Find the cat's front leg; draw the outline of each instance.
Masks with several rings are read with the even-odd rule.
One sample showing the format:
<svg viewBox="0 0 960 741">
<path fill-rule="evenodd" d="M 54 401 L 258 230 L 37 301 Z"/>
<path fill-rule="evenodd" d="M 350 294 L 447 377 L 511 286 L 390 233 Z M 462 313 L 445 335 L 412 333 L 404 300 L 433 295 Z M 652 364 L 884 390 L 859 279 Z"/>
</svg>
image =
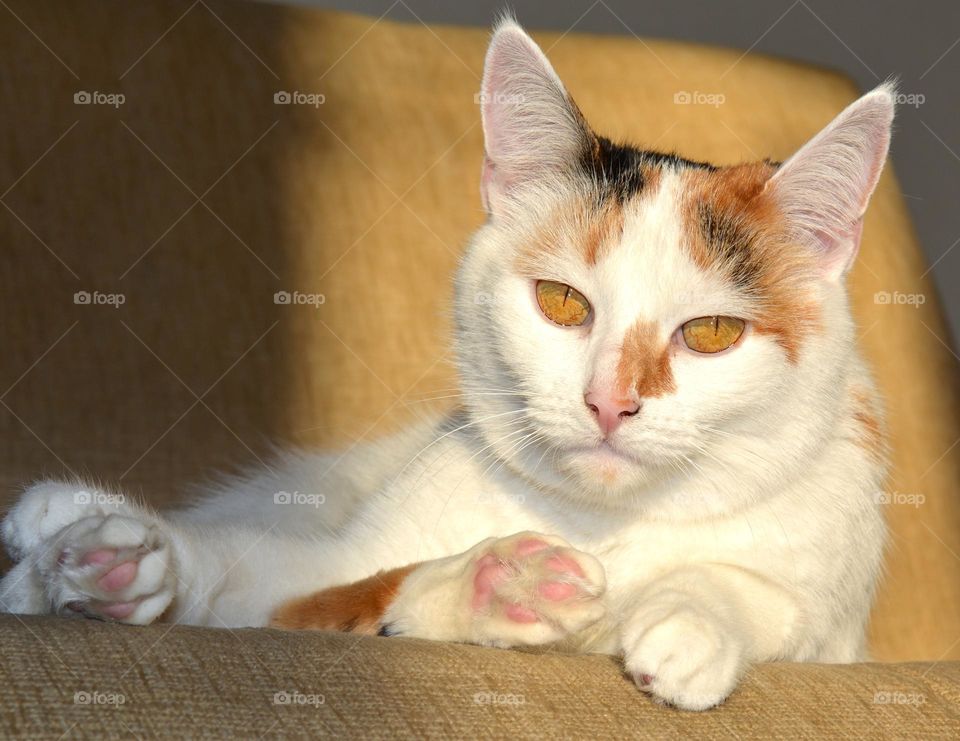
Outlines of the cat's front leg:
<svg viewBox="0 0 960 741">
<path fill-rule="evenodd" d="M 775 657 L 782 649 L 795 622 L 796 609 L 792 600 L 780 589 L 767 580 L 738 568 L 719 565 L 704 565 L 680 568 L 647 585 L 629 601 L 623 615 L 621 638 L 626 669 L 640 688 L 650 693 L 659 701 L 687 710 L 705 710 L 720 704 L 728 697 L 751 662 Z"/>
<path fill-rule="evenodd" d="M 574 549 L 558 537 L 526 532 L 503 538 L 489 538 L 464 553 L 385 572 L 356 583 L 328 589 L 283 605 L 275 614 L 271 623 L 275 627 L 343 630 L 396 635 L 506 647 L 545 644 L 573 636 L 598 621 L 604 614 L 605 577 L 603 567 L 594 557 Z"/>
</svg>

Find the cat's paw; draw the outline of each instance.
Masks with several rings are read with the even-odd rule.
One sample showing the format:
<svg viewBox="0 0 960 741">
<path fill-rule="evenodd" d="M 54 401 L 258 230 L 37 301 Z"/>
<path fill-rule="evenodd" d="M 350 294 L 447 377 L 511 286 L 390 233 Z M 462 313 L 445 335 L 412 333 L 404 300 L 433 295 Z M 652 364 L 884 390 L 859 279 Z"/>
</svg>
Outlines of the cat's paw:
<svg viewBox="0 0 960 741">
<path fill-rule="evenodd" d="M 14 612 L 49 612 L 61 614 L 76 614 L 133 624 L 150 624 L 169 607 L 176 592 L 170 543 L 157 525 L 143 518 L 120 515 L 93 515 L 76 521 L 37 546 L 0 584 L 5 609 Z"/>
<path fill-rule="evenodd" d="M 574 634 L 597 622 L 606 613 L 602 598 L 606 587 L 603 567 L 593 556 L 574 549 L 560 538 L 526 532 L 505 538 L 487 540 L 464 554 L 423 564 L 409 576 L 384 618 L 389 631 L 443 640 L 456 640 L 496 646 L 538 645 L 553 642 Z"/>
<path fill-rule="evenodd" d="M 511 645 L 548 643 L 578 632 L 598 621 L 604 615 L 604 607 L 600 598 L 605 590 L 605 571 L 594 557 L 574 549 L 560 538 L 530 533 L 523 533 L 495 541 L 475 555 L 473 562 L 472 595 L 470 601 L 476 631 L 481 642 Z"/>
<path fill-rule="evenodd" d="M 723 702 L 733 690 L 746 667 L 744 642 L 717 617 L 694 604 L 666 597 L 663 602 L 655 601 L 633 616 L 626 624 L 623 637 L 625 665 L 639 687 L 659 701 L 687 710 L 706 710 Z"/>
<path fill-rule="evenodd" d="M 0 526 L 0 537 L 12 559 L 19 561 L 64 528 L 85 517 L 101 514 L 119 513 L 125 509 L 123 497 L 73 483 L 60 481 L 43 481 L 29 486 L 10 510 Z"/>
</svg>

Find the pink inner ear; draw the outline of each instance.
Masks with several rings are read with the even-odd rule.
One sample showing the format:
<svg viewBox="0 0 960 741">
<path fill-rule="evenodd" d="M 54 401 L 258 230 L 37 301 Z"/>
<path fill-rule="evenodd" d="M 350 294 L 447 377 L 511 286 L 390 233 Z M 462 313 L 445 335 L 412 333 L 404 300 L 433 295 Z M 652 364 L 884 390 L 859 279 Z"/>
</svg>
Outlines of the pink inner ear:
<svg viewBox="0 0 960 741">
<path fill-rule="evenodd" d="M 587 142 L 588 130 L 547 58 L 532 39 L 514 22 L 505 22 L 498 26 L 487 53 L 480 97 L 486 157 L 482 172 L 481 189 L 484 205 L 488 213 L 495 213 L 501 200 L 525 183 L 535 181 L 543 175 L 567 171 L 576 162 Z"/>
<path fill-rule="evenodd" d="M 861 218 L 850 228 L 848 239 L 853 243 L 847 252 L 842 256 L 846 258 L 842 265 L 840 265 L 839 275 L 843 275 L 850 270 L 854 263 L 858 254 L 863 228 L 863 218 Z"/>
<path fill-rule="evenodd" d="M 483 79 L 481 101 L 485 140 L 485 150 L 491 158 L 496 159 L 504 154 L 504 149 L 509 146 L 510 120 L 513 106 L 508 103 L 514 95 L 521 95 L 513 89 L 517 86 L 507 73 L 506 65 L 511 64 L 518 65 L 520 61 L 510 59 L 510 56 L 504 54 L 488 57 Z"/>
<path fill-rule="evenodd" d="M 862 232 L 862 219 L 860 219 L 847 230 L 841 233 L 828 233 L 824 231 L 817 231 L 815 235 L 820 254 L 820 265 L 822 273 L 829 277 L 838 278 L 844 275 L 853 265 L 857 256 Z"/>
<path fill-rule="evenodd" d="M 482 204 L 487 214 L 492 213 L 492 207 L 491 202 L 492 200 L 490 191 L 493 186 L 493 177 L 494 165 L 490 158 L 485 154 L 483 158 L 481 180 L 481 194 Z"/>
<path fill-rule="evenodd" d="M 862 231 L 862 218 L 883 167 L 889 142 L 893 111 L 892 87 L 884 85 L 853 103 L 785 163 L 768 183 L 784 213 L 784 217 L 795 231 L 799 240 L 818 252 L 823 273 L 832 278 L 840 278 L 854 263 Z"/>
<path fill-rule="evenodd" d="M 527 77 L 536 79 L 539 64 L 537 48 L 530 49 L 522 37 L 508 28 L 495 34 L 486 58 L 481 90 L 481 104 L 486 156 L 492 161 L 501 163 L 514 157 L 518 142 L 514 141 L 523 131 L 517 119 L 522 117 L 522 113 L 512 101 L 524 99 L 524 87 Z"/>
</svg>

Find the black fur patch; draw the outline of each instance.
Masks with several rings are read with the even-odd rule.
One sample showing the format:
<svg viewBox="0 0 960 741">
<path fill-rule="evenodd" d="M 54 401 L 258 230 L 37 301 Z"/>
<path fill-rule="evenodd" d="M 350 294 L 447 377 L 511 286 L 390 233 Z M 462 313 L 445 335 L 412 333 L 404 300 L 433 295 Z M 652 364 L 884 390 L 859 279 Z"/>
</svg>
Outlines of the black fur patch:
<svg viewBox="0 0 960 741">
<path fill-rule="evenodd" d="M 669 169 L 693 168 L 714 171 L 717 167 L 709 163 L 690 160 L 671 153 L 663 153 L 644 150 L 627 145 L 615 143 L 604 137 L 596 137 L 596 145 L 584 158 L 582 165 L 584 170 L 593 176 L 602 189 L 602 195 L 624 201 L 640 193 L 645 185 L 644 171 L 660 168 Z"/>
<path fill-rule="evenodd" d="M 382 625 L 377 634 L 378 636 L 385 637 L 390 637 L 397 634 L 393 630 L 391 623 Z"/>
<path fill-rule="evenodd" d="M 701 202 L 697 209 L 698 225 L 708 248 L 713 254 L 724 271 L 728 273 L 738 287 L 747 288 L 755 286 L 760 274 L 760 267 L 756 261 L 753 249 L 753 235 L 741 224 L 734 219 L 717 212 L 707 204 Z"/>
</svg>

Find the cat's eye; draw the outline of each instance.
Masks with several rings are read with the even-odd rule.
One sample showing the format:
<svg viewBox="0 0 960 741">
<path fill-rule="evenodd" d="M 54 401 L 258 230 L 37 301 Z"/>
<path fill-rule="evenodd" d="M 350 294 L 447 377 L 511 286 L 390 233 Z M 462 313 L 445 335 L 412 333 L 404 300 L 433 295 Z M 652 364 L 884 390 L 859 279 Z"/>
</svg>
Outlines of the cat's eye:
<svg viewBox="0 0 960 741">
<path fill-rule="evenodd" d="M 539 280 L 536 285 L 536 295 L 539 306 L 544 315 L 553 322 L 562 326 L 579 326 L 584 324 L 590 315 L 591 309 L 589 302 L 579 291 L 564 283 L 544 280 Z"/>
<path fill-rule="evenodd" d="M 741 336 L 745 328 L 745 322 L 739 318 L 724 316 L 708 316 L 690 320 L 683 324 L 681 328 L 683 339 L 688 348 L 700 353 L 716 353 L 731 347 Z"/>
</svg>

